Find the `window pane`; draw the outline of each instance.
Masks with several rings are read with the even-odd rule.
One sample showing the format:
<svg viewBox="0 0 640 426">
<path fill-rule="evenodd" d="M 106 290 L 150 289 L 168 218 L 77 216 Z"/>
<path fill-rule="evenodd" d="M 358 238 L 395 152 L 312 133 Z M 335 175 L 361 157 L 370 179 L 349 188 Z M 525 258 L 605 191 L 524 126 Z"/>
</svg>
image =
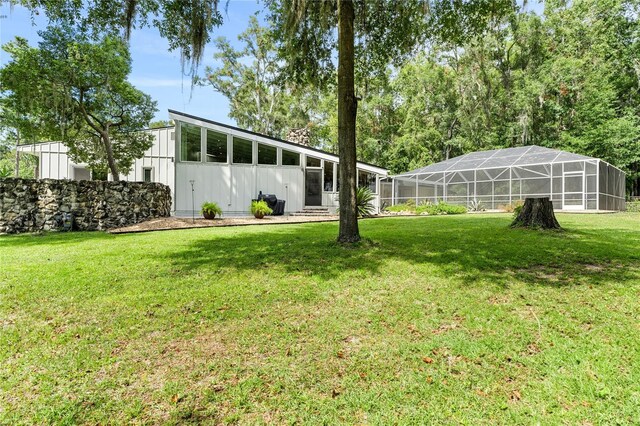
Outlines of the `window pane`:
<svg viewBox="0 0 640 426">
<path fill-rule="evenodd" d="M 375 174 L 370 173 L 359 170 L 358 173 L 358 187 L 367 187 L 373 192 L 377 191 L 376 190 Z"/>
<path fill-rule="evenodd" d="M 201 161 L 201 131 L 200 127 L 184 123 L 181 123 L 181 161 Z"/>
<path fill-rule="evenodd" d="M 321 160 L 317 158 L 311 157 L 307 157 L 306 159 L 307 167 L 320 167 L 321 165 Z"/>
<path fill-rule="evenodd" d="M 333 177 L 334 163 L 325 160 L 324 165 L 324 191 L 329 191 L 329 192 L 333 191 Z"/>
<path fill-rule="evenodd" d="M 273 146 L 261 144 L 259 142 L 258 147 L 258 164 L 273 165 L 277 165 L 277 148 Z"/>
<path fill-rule="evenodd" d="M 143 171 L 143 181 L 146 182 L 152 182 L 152 169 L 150 168 L 144 168 Z"/>
<path fill-rule="evenodd" d="M 206 161 L 210 162 L 227 163 L 227 135 L 222 133 L 216 132 L 211 130 L 207 130 L 207 152 Z"/>
<path fill-rule="evenodd" d="M 282 164 L 285 165 L 290 165 L 299 166 L 300 164 L 300 154 L 298 153 L 282 149 Z"/>
<path fill-rule="evenodd" d="M 253 145 L 251 141 L 234 137 L 233 140 L 233 163 L 248 164 L 253 164 L 252 149 L 252 145 Z"/>
</svg>

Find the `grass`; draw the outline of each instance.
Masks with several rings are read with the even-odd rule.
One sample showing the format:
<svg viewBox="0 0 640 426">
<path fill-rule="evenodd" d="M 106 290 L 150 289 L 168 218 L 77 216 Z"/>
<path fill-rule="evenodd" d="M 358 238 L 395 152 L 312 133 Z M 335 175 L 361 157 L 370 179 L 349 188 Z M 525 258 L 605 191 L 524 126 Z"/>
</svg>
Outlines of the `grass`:
<svg viewBox="0 0 640 426">
<path fill-rule="evenodd" d="M 640 214 L 566 215 L 558 217 L 567 232 L 551 233 L 508 229 L 511 215 L 475 215 L 389 218 L 361 221 L 361 233 L 370 239 L 351 250 L 332 243 L 337 232 L 337 223 L 200 229 L 114 236 L 101 233 L 82 233 L 0 237 L 0 424 L 228 423 L 369 424 L 459 423 L 472 424 L 608 424 L 640 423 Z"/>
</svg>

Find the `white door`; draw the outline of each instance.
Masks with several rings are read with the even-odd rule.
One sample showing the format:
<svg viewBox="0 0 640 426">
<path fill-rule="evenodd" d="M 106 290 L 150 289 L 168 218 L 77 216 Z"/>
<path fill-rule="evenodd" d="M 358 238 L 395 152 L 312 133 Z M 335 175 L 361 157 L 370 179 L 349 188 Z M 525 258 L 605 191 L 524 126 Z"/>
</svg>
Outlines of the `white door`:
<svg viewBox="0 0 640 426">
<path fill-rule="evenodd" d="M 563 210 L 585 210 L 585 196 L 584 185 L 585 176 L 584 171 L 580 171 L 576 172 L 565 172 L 563 176 Z"/>
</svg>

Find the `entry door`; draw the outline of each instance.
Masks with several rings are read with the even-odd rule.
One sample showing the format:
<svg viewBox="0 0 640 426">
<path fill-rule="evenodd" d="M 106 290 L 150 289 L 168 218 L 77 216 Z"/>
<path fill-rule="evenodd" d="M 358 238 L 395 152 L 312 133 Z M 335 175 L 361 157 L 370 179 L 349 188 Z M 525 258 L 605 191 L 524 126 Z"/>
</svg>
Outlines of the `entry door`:
<svg viewBox="0 0 640 426">
<path fill-rule="evenodd" d="M 563 210 L 585 210 L 584 171 L 579 172 L 565 172 L 563 178 Z"/>
<path fill-rule="evenodd" d="M 322 169 L 306 169 L 305 176 L 305 206 L 322 206 Z"/>
</svg>

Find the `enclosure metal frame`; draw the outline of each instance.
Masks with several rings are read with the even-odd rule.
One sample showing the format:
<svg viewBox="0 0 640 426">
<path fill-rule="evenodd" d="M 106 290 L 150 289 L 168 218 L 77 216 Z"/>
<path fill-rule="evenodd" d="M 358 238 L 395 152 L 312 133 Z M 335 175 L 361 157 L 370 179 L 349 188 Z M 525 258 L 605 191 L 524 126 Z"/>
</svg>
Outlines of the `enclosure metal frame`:
<svg viewBox="0 0 640 426">
<path fill-rule="evenodd" d="M 583 210 L 588 211 L 611 210 L 625 210 L 625 176 L 624 172 L 602 160 L 568 153 L 562 151 L 546 150 L 557 154 L 549 161 L 528 162 L 521 164 L 483 167 L 481 166 L 439 171 L 427 171 L 431 166 L 380 180 L 380 205 L 395 205 L 404 203 L 409 199 L 413 199 L 416 205 L 425 202 L 445 202 L 470 206 L 472 202 L 484 204 L 488 210 L 498 210 L 528 197 L 549 197 L 557 210 Z M 543 153 L 546 149 L 537 147 L 529 147 L 514 163 L 522 158 L 533 148 Z M 562 154 L 566 157 L 576 157 L 568 160 L 557 161 Z M 483 163 L 492 158 L 494 154 L 484 159 Z M 576 175 L 583 177 L 579 181 L 575 180 Z M 530 192 L 536 185 L 540 186 L 537 190 Z M 459 157 L 458 162 L 465 161 L 463 157 Z M 569 182 L 574 188 L 565 187 Z M 436 163 L 436 168 L 444 163 Z M 523 192 L 524 185 L 527 189 Z"/>
</svg>

